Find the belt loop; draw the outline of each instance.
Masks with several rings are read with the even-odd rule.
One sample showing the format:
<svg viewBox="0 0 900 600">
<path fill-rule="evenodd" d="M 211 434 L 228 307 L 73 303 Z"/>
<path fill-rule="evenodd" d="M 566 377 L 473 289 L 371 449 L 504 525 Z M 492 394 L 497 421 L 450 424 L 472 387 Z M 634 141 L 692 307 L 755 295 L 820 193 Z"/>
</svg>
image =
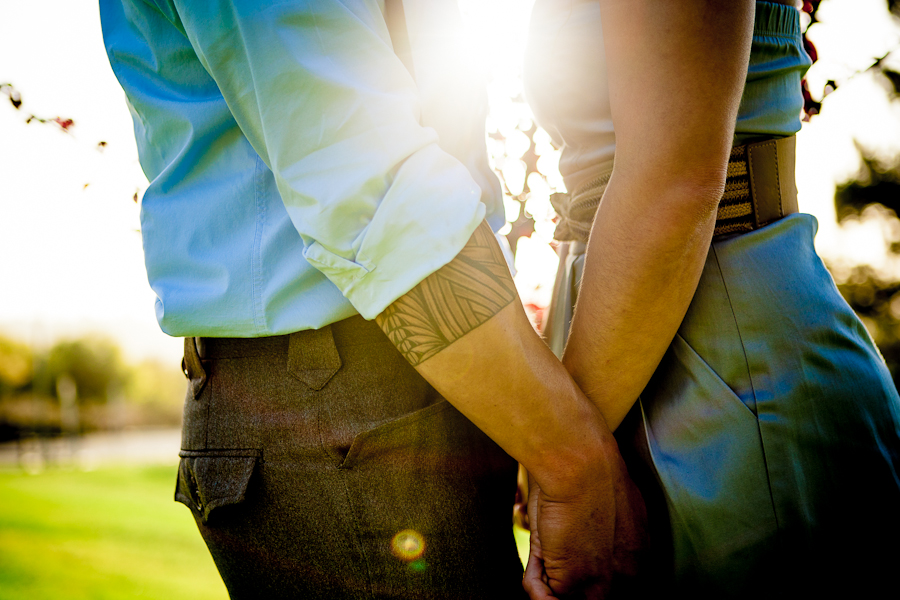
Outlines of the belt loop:
<svg viewBox="0 0 900 600">
<path fill-rule="evenodd" d="M 182 369 L 186 377 L 189 378 L 192 397 L 195 399 L 199 396 L 206 384 L 207 380 L 207 375 L 201 361 L 201 355 L 198 346 L 198 341 L 202 346 L 202 342 L 201 338 L 187 337 L 184 340 L 184 357 L 182 361 Z"/>
<path fill-rule="evenodd" d="M 322 389 L 341 367 L 342 363 L 334 341 L 331 324 L 317 330 L 307 330 L 291 334 L 289 339 L 288 360 L 288 372 L 294 377 L 305 384 L 311 389 L 317 391 Z"/>
</svg>

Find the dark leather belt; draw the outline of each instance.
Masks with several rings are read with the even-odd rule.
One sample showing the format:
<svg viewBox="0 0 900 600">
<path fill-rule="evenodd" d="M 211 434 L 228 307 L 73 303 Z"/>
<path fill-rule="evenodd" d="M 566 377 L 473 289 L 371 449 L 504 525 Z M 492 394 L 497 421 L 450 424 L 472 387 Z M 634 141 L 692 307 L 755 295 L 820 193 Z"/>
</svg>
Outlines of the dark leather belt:
<svg viewBox="0 0 900 600">
<path fill-rule="evenodd" d="M 714 236 L 718 236 L 753 231 L 787 215 L 798 212 L 797 193 L 795 182 L 795 159 L 796 137 L 772 139 L 734 147 L 729 158 L 725 190 L 719 204 Z M 551 202 L 560 218 L 554 236 L 559 241 L 587 242 L 594 216 L 610 178 L 611 167 L 591 181 L 581 186 L 571 194 L 553 194 Z"/>
</svg>

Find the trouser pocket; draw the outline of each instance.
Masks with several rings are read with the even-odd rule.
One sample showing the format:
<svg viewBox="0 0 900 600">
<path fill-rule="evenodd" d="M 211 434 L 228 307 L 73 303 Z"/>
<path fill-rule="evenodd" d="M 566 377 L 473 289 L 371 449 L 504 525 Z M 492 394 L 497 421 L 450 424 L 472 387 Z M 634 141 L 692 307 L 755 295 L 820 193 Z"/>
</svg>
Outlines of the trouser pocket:
<svg viewBox="0 0 900 600">
<path fill-rule="evenodd" d="M 710 588 L 749 585 L 760 579 L 758 565 L 770 563 L 775 553 L 777 523 L 768 478 L 767 463 L 756 416 L 680 335 L 676 335 L 662 362 L 641 397 L 648 443 L 653 463 L 666 497 L 671 520 L 676 576 L 682 581 Z"/>
<path fill-rule="evenodd" d="M 261 451 L 253 449 L 228 449 L 230 450 L 180 451 L 181 456 L 175 494 L 175 500 L 183 503 L 191 509 L 203 524 L 207 524 L 213 512 L 222 507 L 240 504 L 245 500 L 250 482 L 261 456 Z"/>
</svg>

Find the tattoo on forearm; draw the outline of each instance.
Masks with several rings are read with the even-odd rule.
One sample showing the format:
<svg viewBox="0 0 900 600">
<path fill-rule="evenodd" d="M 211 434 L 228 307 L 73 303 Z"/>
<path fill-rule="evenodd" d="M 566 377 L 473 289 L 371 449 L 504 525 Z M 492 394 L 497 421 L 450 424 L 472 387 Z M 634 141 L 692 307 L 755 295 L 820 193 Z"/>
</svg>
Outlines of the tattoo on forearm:
<svg viewBox="0 0 900 600">
<path fill-rule="evenodd" d="M 484 221 L 475 231 L 467 244 L 455 259 L 428 277 L 406 294 L 390 305 L 376 320 L 392 342 L 413 366 L 422 363 L 491 318 L 516 298 L 517 294 L 505 260 L 489 226 Z"/>
</svg>

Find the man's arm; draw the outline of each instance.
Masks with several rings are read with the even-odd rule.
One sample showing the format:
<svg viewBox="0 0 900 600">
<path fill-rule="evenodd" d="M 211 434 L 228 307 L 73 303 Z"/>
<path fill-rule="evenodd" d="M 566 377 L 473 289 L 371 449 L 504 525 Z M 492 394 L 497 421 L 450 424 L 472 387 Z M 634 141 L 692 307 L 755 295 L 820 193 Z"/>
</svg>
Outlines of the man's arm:
<svg viewBox="0 0 900 600">
<path fill-rule="evenodd" d="M 628 478 L 614 441 L 599 412 L 588 401 L 530 325 L 519 300 L 505 262 L 487 223 L 482 224 L 459 255 L 387 308 L 376 320 L 391 340 L 420 373 L 457 408 L 529 470 L 540 487 L 537 527 L 542 544 L 543 570 L 553 591 L 558 594 L 582 588 L 595 595 L 606 589 L 612 576 L 615 536 L 627 528 L 638 529 L 624 490 Z"/>
<path fill-rule="evenodd" d="M 737 109 L 746 75 L 754 11 L 753 0 L 601 0 L 601 11 L 617 144 L 615 169 L 595 218 L 586 254 L 583 278 L 563 362 L 581 388 L 601 408 L 611 429 L 618 426 L 649 380 L 682 321 L 694 293 L 710 246 L 718 202 L 723 190 Z"/>
<path fill-rule="evenodd" d="M 488 225 L 483 222 L 457 257 L 389 306 L 376 320 L 394 344 L 414 367 L 481 429 L 522 462 L 536 475 L 545 472 L 550 479 L 585 461 L 585 456 L 593 454 L 603 436 L 602 419 L 576 387 L 558 361 L 548 360 L 552 356 L 534 332 L 527 320 L 500 249 Z M 567 446 L 571 447 L 572 457 L 563 456 Z"/>
</svg>

